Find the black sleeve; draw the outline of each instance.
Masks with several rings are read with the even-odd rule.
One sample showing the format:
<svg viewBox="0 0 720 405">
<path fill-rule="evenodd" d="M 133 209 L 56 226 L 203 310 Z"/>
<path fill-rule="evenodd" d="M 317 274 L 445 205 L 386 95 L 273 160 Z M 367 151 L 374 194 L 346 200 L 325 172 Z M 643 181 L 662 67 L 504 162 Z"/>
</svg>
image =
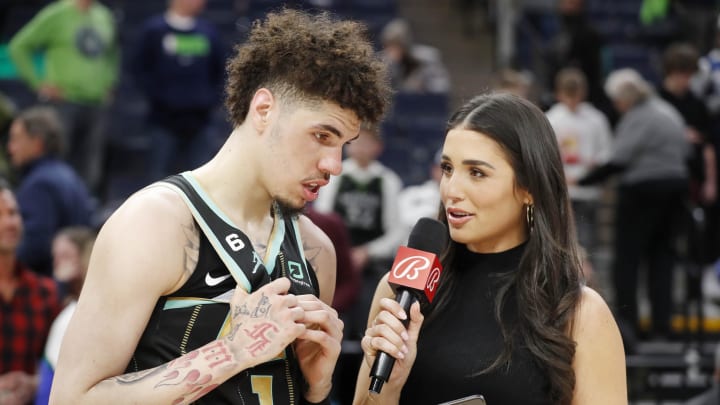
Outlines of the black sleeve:
<svg viewBox="0 0 720 405">
<path fill-rule="evenodd" d="M 615 174 L 622 172 L 625 168 L 625 166 L 620 165 L 613 163 L 608 163 L 597 167 L 591 171 L 586 175 L 577 181 L 577 185 L 584 186 L 591 185 L 602 181 Z"/>
</svg>

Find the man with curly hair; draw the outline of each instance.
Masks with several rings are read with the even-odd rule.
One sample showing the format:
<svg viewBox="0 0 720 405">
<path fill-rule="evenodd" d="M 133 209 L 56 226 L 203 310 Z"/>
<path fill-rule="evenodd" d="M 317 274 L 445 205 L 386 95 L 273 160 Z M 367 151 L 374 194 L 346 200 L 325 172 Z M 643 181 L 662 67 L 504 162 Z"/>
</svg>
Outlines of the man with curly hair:
<svg viewBox="0 0 720 405">
<path fill-rule="evenodd" d="M 334 293 L 336 262 L 331 240 L 299 212 L 316 197 L 331 175 L 340 174 L 343 145 L 359 136 L 361 122 L 376 123 L 385 111 L 390 92 L 382 62 L 377 59 L 360 23 L 333 20 L 326 14 L 314 16 L 286 9 L 255 24 L 248 38 L 228 64 L 227 105 L 234 129 L 216 156 L 201 167 L 160 181 L 131 196 L 108 220 L 98 236 L 82 293 L 62 346 L 51 397 L 53 404 L 143 403 L 274 404 L 328 404 L 333 371 L 340 352 L 343 325 L 330 305 Z"/>
</svg>

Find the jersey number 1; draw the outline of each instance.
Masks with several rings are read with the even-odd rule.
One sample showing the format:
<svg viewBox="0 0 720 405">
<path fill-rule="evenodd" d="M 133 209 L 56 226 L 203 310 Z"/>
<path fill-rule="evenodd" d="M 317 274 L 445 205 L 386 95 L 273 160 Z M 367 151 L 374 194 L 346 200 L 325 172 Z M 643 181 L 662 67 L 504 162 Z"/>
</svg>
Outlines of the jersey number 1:
<svg viewBox="0 0 720 405">
<path fill-rule="evenodd" d="M 259 405 L 273 405 L 272 390 L 272 376 L 253 375 L 251 378 L 251 384 L 253 393 L 257 395 L 259 400 Z"/>
</svg>

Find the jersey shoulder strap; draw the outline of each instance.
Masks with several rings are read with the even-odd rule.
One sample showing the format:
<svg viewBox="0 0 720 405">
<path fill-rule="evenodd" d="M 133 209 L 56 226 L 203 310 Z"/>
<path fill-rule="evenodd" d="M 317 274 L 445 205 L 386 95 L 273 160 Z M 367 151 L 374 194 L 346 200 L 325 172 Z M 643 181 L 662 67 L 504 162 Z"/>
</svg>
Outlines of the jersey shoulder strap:
<svg viewBox="0 0 720 405">
<path fill-rule="evenodd" d="M 211 208 L 212 202 L 204 193 L 194 179 L 187 171 L 181 174 L 170 176 L 162 181 L 163 185 L 175 190 L 182 198 L 188 207 L 197 223 L 239 286 L 241 286 L 249 293 L 270 281 L 270 275 L 261 258 L 254 249 L 252 244 L 246 234 L 231 224 L 231 221 L 218 209 Z M 284 233 L 284 227 L 280 230 Z"/>
</svg>

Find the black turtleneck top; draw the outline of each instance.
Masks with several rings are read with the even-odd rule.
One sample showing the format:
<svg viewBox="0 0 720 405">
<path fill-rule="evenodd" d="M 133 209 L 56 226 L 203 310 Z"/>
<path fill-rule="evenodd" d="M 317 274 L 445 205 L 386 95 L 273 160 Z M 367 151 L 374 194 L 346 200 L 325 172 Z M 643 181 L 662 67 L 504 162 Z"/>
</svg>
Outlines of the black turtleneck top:
<svg viewBox="0 0 720 405">
<path fill-rule="evenodd" d="M 548 380 L 529 352 L 517 336 L 509 367 L 501 366 L 486 374 L 478 374 L 493 362 L 503 350 L 502 332 L 494 314 L 495 300 L 500 276 L 517 270 L 526 244 L 499 253 L 483 254 L 472 253 L 464 247 L 458 249 L 456 262 L 460 265 L 446 270 L 454 271 L 458 279 L 448 306 L 439 314 L 424 324 L 419 336 L 417 357 L 402 393 L 400 403 L 410 405 L 435 404 L 475 394 L 482 394 L 489 405 L 512 404 L 550 404 L 548 397 Z M 503 319 L 512 322 L 516 319 L 517 309 L 512 292 L 508 295 L 503 312 Z"/>
</svg>

